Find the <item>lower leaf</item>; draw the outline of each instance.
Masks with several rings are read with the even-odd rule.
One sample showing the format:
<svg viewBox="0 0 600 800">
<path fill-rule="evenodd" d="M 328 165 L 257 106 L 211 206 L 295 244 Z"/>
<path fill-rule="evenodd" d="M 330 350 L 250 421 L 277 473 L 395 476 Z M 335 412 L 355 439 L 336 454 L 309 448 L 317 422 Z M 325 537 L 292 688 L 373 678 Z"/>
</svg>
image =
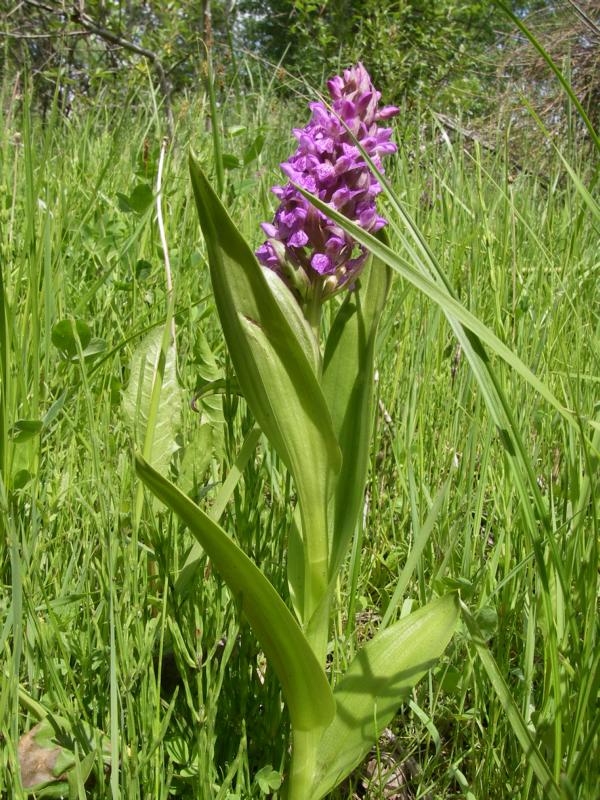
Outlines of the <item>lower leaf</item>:
<svg viewBox="0 0 600 800">
<path fill-rule="evenodd" d="M 379 633 L 359 651 L 335 689 L 336 715 L 324 732 L 321 741 L 312 798 L 319 800 L 339 784 L 363 759 L 383 729 L 390 723 L 403 699 L 409 691 L 434 664 L 444 651 L 454 632 L 458 617 L 458 598 L 456 594 L 449 594 L 432 602 Z"/>
<path fill-rule="evenodd" d="M 184 521 L 238 601 L 279 679 L 289 710 L 292 727 L 308 732 L 323 727 L 330 722 L 334 714 L 334 702 L 327 678 L 298 624 L 276 590 L 258 568 L 224 531 L 173 484 L 154 470 L 143 458 L 136 456 L 136 472 L 152 493 Z"/>
</svg>

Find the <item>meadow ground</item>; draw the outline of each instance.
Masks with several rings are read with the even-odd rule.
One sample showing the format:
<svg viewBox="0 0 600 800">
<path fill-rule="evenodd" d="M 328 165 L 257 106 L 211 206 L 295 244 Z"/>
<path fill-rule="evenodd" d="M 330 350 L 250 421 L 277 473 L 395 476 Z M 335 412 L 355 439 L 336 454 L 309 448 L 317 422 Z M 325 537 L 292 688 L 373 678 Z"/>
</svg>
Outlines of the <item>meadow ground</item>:
<svg viewBox="0 0 600 800">
<path fill-rule="evenodd" d="M 339 671 L 387 612 L 393 618 L 456 586 L 472 615 L 471 629 L 463 622 L 441 661 L 406 700 L 373 756 L 333 797 L 339 798 L 593 798 L 598 796 L 600 651 L 597 646 L 600 333 L 598 208 L 582 188 L 594 165 L 568 140 L 560 145 L 575 178 L 542 137 L 518 166 L 511 159 L 510 134 L 500 133 L 492 151 L 451 134 L 426 111 L 402 116 L 396 126 L 399 152 L 387 167 L 390 182 L 464 304 L 524 361 L 571 413 L 566 420 L 497 355 L 489 355 L 527 458 L 518 460 L 495 420 L 441 309 L 397 275 L 380 334 L 377 417 L 363 527 L 357 534 L 332 629 L 330 670 Z M 0 788 L 8 798 L 25 796 L 14 773 L 16 745 L 42 708 L 65 717 L 74 728 L 85 722 L 118 744 L 119 770 L 95 769 L 95 784 L 75 783 L 74 797 L 257 799 L 275 790 L 286 759 L 286 724 L 277 683 L 224 585 L 204 560 L 193 584 L 174 586 L 192 541 L 190 535 L 148 495 L 142 505 L 132 462 L 146 393 L 143 381 L 127 385 L 143 353 L 155 345 L 166 315 L 165 277 L 153 197 L 161 135 L 153 110 L 100 109 L 66 119 L 51 112 L 44 124 L 6 96 L 0 138 L 0 252 L 4 290 L 1 353 L 6 379 L 1 396 L 2 536 L 0 559 Z M 190 144 L 212 174 L 214 157 L 205 101 L 200 97 L 181 110 L 165 165 L 163 206 L 175 291 L 177 353 L 159 411 L 157 457 L 182 489 L 212 510 L 254 420 L 235 394 L 214 304 L 187 169 Z M 262 240 L 258 222 L 271 219 L 274 201 L 268 188 L 281 180 L 277 165 L 291 152 L 291 125 L 305 124 L 306 110 L 285 108 L 266 90 L 224 103 L 225 200 L 233 218 L 253 246 Z M 223 507 L 222 523 L 284 594 L 285 556 L 294 487 L 262 438 Z M 404 256 L 405 223 L 388 209 L 390 239 Z M 225 393 L 191 403 L 203 381 L 225 379 Z M 545 774 L 555 777 L 559 794 L 539 782 Z M 62 320 L 80 321 L 78 339 Z M 536 748 L 523 749 L 528 732 Z"/>
</svg>

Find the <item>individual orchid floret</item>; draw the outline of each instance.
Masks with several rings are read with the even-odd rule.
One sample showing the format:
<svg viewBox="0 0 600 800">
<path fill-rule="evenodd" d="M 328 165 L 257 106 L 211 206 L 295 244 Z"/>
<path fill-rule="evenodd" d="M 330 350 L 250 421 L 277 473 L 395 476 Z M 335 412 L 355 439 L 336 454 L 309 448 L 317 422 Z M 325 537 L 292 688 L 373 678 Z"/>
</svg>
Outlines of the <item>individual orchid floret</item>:
<svg viewBox="0 0 600 800">
<path fill-rule="evenodd" d="M 377 212 L 376 199 L 382 188 L 365 161 L 356 141 L 360 143 L 379 171 L 383 172 L 382 157 L 397 151 L 396 145 L 391 141 L 392 130 L 377 124 L 395 116 L 400 110 L 393 106 L 378 107 L 381 93 L 374 89 L 370 76 L 361 62 L 328 81 L 328 87 L 332 102 L 330 109 L 322 102 L 309 103 L 312 115 L 307 127 L 292 131 L 298 142 L 297 151 L 280 167 L 290 181 L 284 186 L 275 186 L 272 190 L 280 201 L 273 222 L 261 224 L 268 240 L 255 252 L 261 264 L 274 270 L 304 299 L 313 294 L 316 286 L 322 299 L 353 283 L 360 272 L 368 252 L 324 214 L 316 209 L 298 190 L 297 185 L 329 204 L 372 234 L 380 229 L 387 223 Z"/>
</svg>

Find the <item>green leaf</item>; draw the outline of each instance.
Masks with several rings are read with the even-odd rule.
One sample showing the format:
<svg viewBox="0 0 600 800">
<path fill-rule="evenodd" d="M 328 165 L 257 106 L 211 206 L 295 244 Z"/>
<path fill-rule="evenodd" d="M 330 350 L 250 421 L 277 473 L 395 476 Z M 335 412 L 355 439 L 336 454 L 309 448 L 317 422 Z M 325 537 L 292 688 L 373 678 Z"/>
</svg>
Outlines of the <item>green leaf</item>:
<svg viewBox="0 0 600 800">
<path fill-rule="evenodd" d="M 243 155 L 243 163 L 245 166 L 249 164 L 253 161 L 258 158 L 264 146 L 265 140 L 265 134 L 259 133 L 249 147 L 245 151 Z"/>
<path fill-rule="evenodd" d="M 255 776 L 255 781 L 263 794 L 269 794 L 279 789 L 282 783 L 282 774 L 274 770 L 271 764 L 268 764 L 257 772 Z"/>
<path fill-rule="evenodd" d="M 548 543 L 554 568 L 564 595 L 568 594 L 564 563 L 558 548 L 546 503 L 541 494 L 536 475 L 497 371 L 483 346 L 484 342 L 490 346 L 549 401 L 572 427 L 578 427 L 574 415 L 562 407 L 549 388 L 534 375 L 517 356 L 472 315 L 465 316 L 463 307 L 457 302 L 451 284 L 422 234 L 385 178 L 378 170 L 360 143 L 355 143 L 383 187 L 383 191 L 407 231 L 408 237 L 396 227 L 400 240 L 422 277 L 437 284 L 436 297 L 419 281 L 405 275 L 419 288 L 439 303 L 455 335 L 460 342 L 500 436 L 521 502 L 521 509 L 539 572 L 543 589 L 541 595 L 547 620 L 554 620 L 554 614 L 551 607 L 549 586 L 550 578 L 546 562 L 544 537 Z M 561 684 L 556 625 L 550 625 L 548 632 L 548 650 L 550 654 L 551 676 L 555 696 L 561 696 Z M 404 261 L 396 256 L 396 263 L 386 262 L 402 273 Z M 560 714 L 556 714 L 554 723 L 556 734 L 560 739 Z"/>
<path fill-rule="evenodd" d="M 458 618 L 458 596 L 451 594 L 435 600 L 379 633 L 360 650 L 335 689 L 336 714 L 334 720 L 324 732 L 319 747 L 317 769 L 312 796 L 315 800 L 323 797 L 342 781 L 365 756 L 373 745 L 382 729 L 388 725 L 409 691 L 433 665 L 443 652 L 452 637 Z"/>
<path fill-rule="evenodd" d="M 214 521 L 171 483 L 154 470 L 139 455 L 136 459 L 136 472 L 152 492 L 182 519 L 211 559 L 213 564 L 238 601 L 281 683 L 284 696 L 289 708 L 291 722 L 295 729 L 309 731 L 328 725 L 333 717 L 335 707 L 331 690 L 325 674 L 297 623 L 277 592 L 257 567 Z"/>
<path fill-rule="evenodd" d="M 78 354 L 77 341 L 78 339 L 83 352 L 92 340 L 92 333 L 90 327 L 82 320 L 63 319 L 54 325 L 51 332 L 51 338 L 52 342 L 59 350 L 64 358 L 70 360 L 76 359 Z"/>
<path fill-rule="evenodd" d="M 190 737 L 180 733 L 178 733 L 164 741 L 165 749 L 171 760 L 177 764 L 184 765 L 188 764 L 191 758 L 190 743 Z"/>
<path fill-rule="evenodd" d="M 296 507 L 288 530 L 287 553 L 287 576 L 290 599 L 294 611 L 300 622 L 303 620 L 305 604 L 305 583 L 306 579 L 305 572 L 303 539 L 300 530 L 301 525 L 299 508 Z"/>
<path fill-rule="evenodd" d="M 182 405 L 181 391 L 177 380 L 175 347 L 172 343 L 168 346 L 163 362 L 161 355 L 164 332 L 163 328 L 157 328 L 145 337 L 134 352 L 130 364 L 130 377 L 128 385 L 123 394 L 123 409 L 134 428 L 135 439 L 139 446 L 144 448 L 147 457 L 160 472 L 167 472 L 174 452 L 177 450 L 176 434 L 180 420 Z M 154 418 L 152 414 L 152 397 L 155 381 L 161 377 L 162 381 L 160 392 L 160 402 Z M 151 426 L 150 437 L 150 449 L 146 449 L 149 421 Z M 162 376 L 159 375 L 159 366 L 162 370 Z"/>
<path fill-rule="evenodd" d="M 129 205 L 134 212 L 141 214 L 149 208 L 153 201 L 153 193 L 151 188 L 147 183 L 143 183 L 136 186 L 131 193 L 128 199 Z"/>
<path fill-rule="evenodd" d="M 264 279 L 271 290 L 272 296 L 283 314 L 291 332 L 300 346 L 312 370 L 316 375 L 320 370 L 320 356 L 319 345 L 302 312 L 299 305 L 287 287 L 274 271 L 260 267 Z M 335 451 L 339 459 L 339 452 L 336 445 Z"/>
<path fill-rule="evenodd" d="M 118 209 L 126 213 L 132 213 L 133 210 L 129 203 L 129 199 L 127 195 L 117 191 L 116 195 L 118 202 Z"/>
<path fill-rule="evenodd" d="M 43 426 L 45 428 L 49 427 L 61 412 L 67 397 L 67 392 L 65 389 L 51 405 L 42 420 Z"/>
<path fill-rule="evenodd" d="M 40 433 L 43 427 L 43 422 L 40 420 L 17 420 L 10 430 L 10 435 L 13 441 L 19 443 L 26 442 Z"/>
<path fill-rule="evenodd" d="M 12 482 L 12 486 L 14 491 L 18 491 L 24 488 L 29 482 L 34 477 L 32 473 L 25 469 L 17 470 L 13 476 Z"/>
<path fill-rule="evenodd" d="M 200 222 L 206 242 L 212 282 L 217 308 L 227 345 L 241 389 L 258 423 L 292 474 L 299 496 L 307 554 L 326 571 L 327 555 L 327 528 L 326 509 L 341 459 L 328 408 L 317 378 L 318 358 L 317 344 L 295 298 L 274 272 L 262 269 L 248 245 L 240 234 L 194 159 L 190 155 L 190 171 Z M 327 582 L 326 575 L 322 582 L 313 582 L 307 615 L 314 609 L 323 595 Z"/>
<path fill-rule="evenodd" d="M 93 337 L 90 341 L 88 345 L 83 349 L 82 354 L 86 360 L 94 357 L 106 351 L 107 347 L 107 344 L 105 340 L 101 338 Z"/>
<path fill-rule="evenodd" d="M 215 356 L 202 330 L 198 329 L 195 334 L 194 353 L 194 368 L 197 375 L 202 381 L 196 392 L 196 405 L 201 414 L 201 422 L 209 421 L 215 430 L 221 434 L 224 421 L 222 397 L 215 391 L 210 391 L 210 386 L 217 390 L 221 383 L 225 386 L 222 369 L 218 364 Z M 199 397 L 203 399 L 198 403 Z"/>
<path fill-rule="evenodd" d="M 484 606 L 475 612 L 474 619 L 478 627 L 483 640 L 486 641 L 490 639 L 496 634 L 498 627 L 498 614 L 496 610 L 493 606 Z"/>
<path fill-rule="evenodd" d="M 135 213 L 141 215 L 149 208 L 153 201 L 154 197 L 151 187 L 146 183 L 141 183 L 136 185 L 129 196 L 122 193 L 117 193 L 118 205 L 121 210 L 127 213 Z"/>
<path fill-rule="evenodd" d="M 361 275 L 355 290 L 347 294 L 333 322 L 325 347 L 322 386 L 332 418 L 335 434 L 342 450 L 342 467 L 336 483 L 330 578 L 334 578 L 345 556 L 363 505 L 374 416 L 374 362 L 377 329 L 391 282 L 391 270 L 378 260 L 371 259 Z"/>
<path fill-rule="evenodd" d="M 242 166 L 242 162 L 238 156 L 234 154 L 228 153 L 222 153 L 222 159 L 223 167 L 229 170 L 236 169 Z"/>
<path fill-rule="evenodd" d="M 150 276 L 152 272 L 152 266 L 150 262 L 144 259 L 140 259 L 136 262 L 135 271 L 135 276 L 138 281 L 143 281 L 147 280 Z"/>
<path fill-rule="evenodd" d="M 239 136 L 245 132 L 247 128 L 243 125 L 237 125 L 229 126 L 226 131 L 227 135 L 233 138 Z"/>
</svg>

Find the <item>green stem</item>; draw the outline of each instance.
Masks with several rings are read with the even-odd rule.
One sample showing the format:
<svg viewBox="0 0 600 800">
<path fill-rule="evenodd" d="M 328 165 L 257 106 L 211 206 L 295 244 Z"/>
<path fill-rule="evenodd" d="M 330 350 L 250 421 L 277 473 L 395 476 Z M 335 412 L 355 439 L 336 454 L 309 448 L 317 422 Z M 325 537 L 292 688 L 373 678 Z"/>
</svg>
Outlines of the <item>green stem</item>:
<svg viewBox="0 0 600 800">
<path fill-rule="evenodd" d="M 329 634 L 328 556 L 327 521 L 325 508 L 304 508 L 302 514 L 305 572 L 304 633 L 312 649 L 320 663 L 325 664 Z M 318 750 L 323 728 L 310 731 L 294 729 L 292 733 L 292 755 L 287 792 L 287 800 L 313 800 L 312 788 L 314 783 Z"/>
<path fill-rule="evenodd" d="M 302 527 L 304 546 L 305 585 L 304 590 L 304 633 L 319 662 L 325 664 L 328 643 L 330 602 L 328 594 L 329 584 L 329 554 L 326 494 L 319 503 L 301 502 Z M 295 729 L 292 733 L 292 757 L 287 788 L 287 800 L 313 800 L 313 789 L 319 744 L 322 736 L 322 728 L 309 731 Z M 313 291 L 304 309 L 305 316 L 316 338 L 319 343 L 323 293 L 322 281 L 318 281 L 313 286 Z"/>
<path fill-rule="evenodd" d="M 305 633 L 319 661 L 323 664 L 326 656 L 329 621 L 328 582 L 328 565 L 329 559 L 328 548 L 326 508 L 307 508 L 305 503 L 301 510 L 304 550 L 305 578 L 304 601 L 304 618 Z"/>
<path fill-rule="evenodd" d="M 322 282 L 320 280 L 313 284 L 313 290 L 306 305 L 304 310 L 305 316 L 312 329 L 318 343 L 320 339 L 320 328 L 323 299 L 323 289 Z"/>
<path fill-rule="evenodd" d="M 287 800 L 313 800 L 312 791 L 314 781 L 317 753 L 322 732 L 322 728 L 311 731 L 293 731 L 293 753 L 287 793 Z"/>
</svg>

